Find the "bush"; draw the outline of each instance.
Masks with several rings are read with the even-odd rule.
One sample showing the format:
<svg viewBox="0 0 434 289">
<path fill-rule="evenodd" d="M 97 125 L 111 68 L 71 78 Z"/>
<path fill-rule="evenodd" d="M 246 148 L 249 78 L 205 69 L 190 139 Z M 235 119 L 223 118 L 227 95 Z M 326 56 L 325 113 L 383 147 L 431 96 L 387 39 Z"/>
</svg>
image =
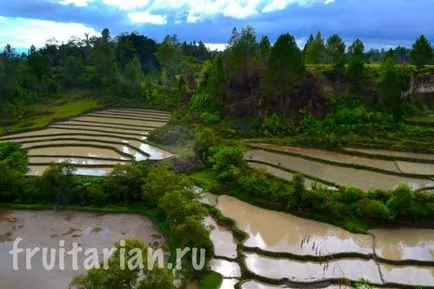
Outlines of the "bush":
<svg viewBox="0 0 434 289">
<path fill-rule="evenodd" d="M 392 217 L 403 216 L 407 215 L 408 212 L 410 207 L 412 206 L 414 202 L 414 198 L 412 190 L 406 185 L 399 185 L 392 191 L 392 195 L 390 199 L 389 199 L 387 203 L 387 207 L 390 209 Z"/>
<path fill-rule="evenodd" d="M 389 219 L 390 215 L 390 213 L 389 209 L 383 202 L 376 200 L 370 200 L 365 198 L 357 203 L 357 212 L 359 216 L 364 218 L 379 219 L 385 220 Z"/>
<path fill-rule="evenodd" d="M 118 202 L 123 202 L 126 204 L 130 202 L 140 201 L 142 196 L 142 187 L 145 183 L 146 171 L 144 175 L 143 171 L 134 165 L 121 165 L 119 164 L 114 167 L 113 171 L 109 174 L 107 182 L 107 190 L 110 196 L 111 200 Z"/>
<path fill-rule="evenodd" d="M 24 187 L 24 181 L 25 183 L 24 175 L 18 171 L 14 170 L 4 161 L 0 161 L 0 200 L 3 202 L 12 202 L 19 198 L 22 191 Z"/>
<path fill-rule="evenodd" d="M 233 180 L 238 177 L 241 172 L 242 168 L 246 166 L 242 149 L 238 147 L 218 146 L 214 146 L 209 149 L 209 156 L 208 160 L 219 179 L 224 180 Z"/>
<path fill-rule="evenodd" d="M 193 140 L 193 135 L 189 127 L 178 125 L 174 125 L 172 126 L 167 126 L 151 131 L 148 136 L 149 140 L 159 144 L 170 146 L 186 146 L 189 142 Z"/>
</svg>

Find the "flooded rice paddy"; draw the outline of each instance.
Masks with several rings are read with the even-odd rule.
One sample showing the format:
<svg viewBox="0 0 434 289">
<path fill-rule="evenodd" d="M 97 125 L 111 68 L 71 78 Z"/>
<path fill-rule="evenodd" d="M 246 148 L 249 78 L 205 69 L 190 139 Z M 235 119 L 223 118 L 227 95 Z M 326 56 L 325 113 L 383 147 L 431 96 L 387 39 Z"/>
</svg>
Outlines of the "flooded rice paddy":
<svg viewBox="0 0 434 289">
<path fill-rule="evenodd" d="M 370 155 L 380 155 L 393 157 L 397 157 L 413 159 L 429 160 L 434 161 L 434 156 L 433 154 L 421 153 L 407 152 L 388 150 L 381 149 L 359 148 L 345 148 L 344 150 L 352 152 L 358 152 Z"/>
<path fill-rule="evenodd" d="M 167 243 L 157 228 L 150 220 L 143 216 L 127 214 L 113 214 L 45 211 L 2 211 L 0 213 L 0 236 L 4 236 L 0 240 L 0 272 L 1 288 L 8 289 L 24 288 L 41 289 L 66 289 L 74 276 L 83 272 L 81 268 L 78 272 L 73 270 L 71 256 L 65 254 L 65 270 L 59 270 L 57 265 L 52 271 L 43 270 L 42 264 L 42 254 L 36 254 L 32 259 L 32 271 L 25 270 L 25 258 L 19 257 L 18 264 L 22 269 L 18 271 L 13 270 L 11 256 L 8 251 L 12 248 L 12 241 L 20 236 L 23 240 L 20 244 L 21 248 L 33 248 L 37 246 L 42 246 L 52 248 L 59 248 L 59 240 L 65 240 L 64 247 L 67 251 L 71 249 L 74 242 L 80 245 L 83 249 L 94 248 L 101 252 L 104 248 L 111 249 L 115 243 L 121 240 L 136 239 L 153 247 L 167 247 Z M 84 254 L 78 254 L 78 264 L 82 264 L 85 258 Z"/>
<path fill-rule="evenodd" d="M 371 283 L 379 286 L 393 288 L 397 286 L 412 288 L 418 286 L 434 288 L 434 230 L 422 229 L 377 229 L 369 231 L 369 234 L 354 234 L 329 224 L 303 219 L 288 214 L 263 209 L 228 196 L 218 196 L 216 207 L 224 216 L 234 220 L 238 228 L 248 234 L 246 240 L 240 244 L 242 253 L 241 260 L 245 265 L 247 270 L 262 280 L 273 280 L 281 285 L 273 285 L 253 280 L 243 280 L 238 275 L 237 263 L 215 258 L 211 268 L 226 278 L 235 278 L 233 282 L 240 280 L 241 289 L 253 289 L 299 288 L 302 283 L 301 288 L 351 288 L 348 282 L 353 282 L 363 278 L 368 279 Z M 213 243 L 221 247 L 232 246 L 233 238 L 222 237 L 218 243 L 215 239 L 222 235 L 215 234 Z M 262 249 L 255 253 L 251 247 Z M 290 253 L 284 256 L 275 254 Z M 317 259 L 323 255 L 325 259 Z M 413 263 L 420 262 L 420 266 Z"/>
<path fill-rule="evenodd" d="M 118 163 L 125 163 L 133 161 L 154 160 L 159 160 L 172 157 L 172 154 L 164 150 L 146 143 L 146 135 L 152 130 L 158 127 L 164 126 L 170 117 L 170 113 L 141 109 L 113 109 L 94 112 L 65 121 L 54 123 L 45 129 L 0 137 L 0 141 L 12 141 L 21 143 L 23 148 L 27 150 L 29 157 L 29 175 L 41 175 L 51 162 L 58 163 L 68 159 L 77 165 L 77 174 L 90 175 L 105 175 L 112 171 L 110 167 Z"/>
<path fill-rule="evenodd" d="M 407 184 L 415 189 L 434 186 L 434 181 L 427 178 L 413 178 L 405 176 L 394 175 L 390 174 L 375 172 L 367 169 L 363 169 L 347 167 L 310 160 L 304 158 L 299 156 L 292 156 L 276 152 L 272 152 L 256 149 L 246 152 L 245 158 L 249 161 L 258 161 L 262 163 L 294 171 L 313 177 L 343 186 L 347 186 L 356 187 L 366 191 L 376 189 L 391 189 L 400 184 Z"/>
</svg>

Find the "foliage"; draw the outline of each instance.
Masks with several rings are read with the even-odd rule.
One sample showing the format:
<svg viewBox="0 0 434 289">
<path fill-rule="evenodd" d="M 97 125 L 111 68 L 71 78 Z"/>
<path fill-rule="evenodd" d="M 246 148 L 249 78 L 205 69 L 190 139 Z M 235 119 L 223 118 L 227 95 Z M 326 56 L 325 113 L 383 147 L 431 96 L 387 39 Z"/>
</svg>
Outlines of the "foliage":
<svg viewBox="0 0 434 289">
<path fill-rule="evenodd" d="M 349 54 L 351 58 L 347 70 L 347 76 L 350 82 L 350 92 L 357 93 L 362 93 L 363 81 L 365 77 L 364 54 L 364 45 L 361 40 L 357 39 L 352 44 L 348 49 L 349 50 Z"/>
<path fill-rule="evenodd" d="M 121 288 L 128 289 L 134 288 L 147 289 L 154 289 L 161 288 L 174 289 L 173 281 L 173 275 L 168 269 L 156 268 L 149 270 L 147 264 L 147 246 L 136 240 L 127 240 L 124 247 L 119 243 L 116 244 L 114 253 L 108 262 L 108 270 L 101 265 L 88 271 L 87 273 L 76 276 L 70 284 L 70 288 L 75 289 L 89 289 L 94 288 L 117 289 Z M 132 271 L 128 266 L 129 263 L 136 263 L 138 259 L 143 261 L 144 268 L 137 267 Z M 142 256 L 137 258 L 136 254 L 121 256 L 120 248 L 124 248 L 126 253 L 132 250 Z M 122 269 L 121 265 L 128 269 Z"/>
<path fill-rule="evenodd" d="M 402 88 L 402 84 L 400 76 L 398 71 L 395 65 L 395 60 L 393 54 L 391 56 L 387 57 L 382 65 L 381 70 L 378 86 L 378 96 L 381 107 L 383 111 L 392 115 L 393 115 L 395 121 L 399 122 L 402 118 L 404 113 L 404 101 L 401 95 Z"/>
<path fill-rule="evenodd" d="M 416 66 L 419 69 L 423 67 L 425 65 L 430 62 L 433 56 L 433 49 L 430 42 L 427 39 L 424 35 L 421 35 L 416 41 L 413 45 L 412 49 L 410 52 L 410 56 L 413 62 Z"/>
<path fill-rule="evenodd" d="M 284 109 L 291 96 L 294 92 L 294 85 L 298 83 L 304 78 L 305 68 L 302 55 L 298 48 L 294 38 L 288 34 L 283 34 L 278 39 L 272 48 L 268 60 L 267 73 L 263 83 L 262 92 L 265 107 L 275 107 L 281 111 Z"/>
<path fill-rule="evenodd" d="M 232 180 L 238 176 L 241 172 L 241 168 L 245 167 L 245 163 L 242 149 L 237 147 L 221 146 L 216 146 L 209 148 L 209 154 L 208 161 L 214 171 L 219 179 L 224 180 Z"/>
<path fill-rule="evenodd" d="M 22 173 L 28 172 L 27 171 L 27 155 L 25 151 L 21 149 L 20 145 L 16 143 L 9 142 L 5 142 L 5 143 L 0 144 L 0 162 L 3 162 L 9 166 L 10 168 L 15 169 Z"/>
<path fill-rule="evenodd" d="M 40 179 L 41 191 L 50 199 L 55 201 L 55 206 L 62 207 L 68 204 L 74 193 L 76 189 L 74 185 L 75 181 L 74 173 L 75 169 L 71 163 L 65 162 L 63 163 L 55 163 L 51 165 L 47 170 L 45 170 Z"/>
<path fill-rule="evenodd" d="M 147 167 L 142 166 L 143 170 L 141 170 L 138 166 L 124 165 L 119 164 L 114 167 L 112 172 L 108 176 L 107 185 L 107 189 L 110 195 L 110 198 L 118 203 L 122 202 L 127 203 L 141 200 L 142 194 L 142 187 L 145 183 L 148 171 Z"/>
<path fill-rule="evenodd" d="M 191 188 L 192 184 L 190 180 L 184 176 L 177 173 L 173 167 L 173 166 L 168 163 L 157 163 L 148 174 L 146 182 L 142 188 L 142 193 L 143 199 L 153 205 L 157 205 L 160 198 L 168 192 L 178 190 L 184 191 L 187 188 Z"/>
<path fill-rule="evenodd" d="M 346 63 L 345 54 L 345 50 L 346 46 L 344 41 L 336 34 L 334 34 L 327 39 L 326 49 L 330 59 L 330 61 L 333 65 L 333 69 L 336 71 L 338 80 L 339 82 L 345 69 L 345 61 Z"/>
<path fill-rule="evenodd" d="M 326 50 L 325 52 L 326 46 L 325 48 L 324 40 L 322 37 L 320 32 L 318 32 L 316 36 L 309 44 L 306 48 L 304 58 L 305 56 L 305 63 L 308 64 L 320 64 L 325 62 Z"/>
</svg>

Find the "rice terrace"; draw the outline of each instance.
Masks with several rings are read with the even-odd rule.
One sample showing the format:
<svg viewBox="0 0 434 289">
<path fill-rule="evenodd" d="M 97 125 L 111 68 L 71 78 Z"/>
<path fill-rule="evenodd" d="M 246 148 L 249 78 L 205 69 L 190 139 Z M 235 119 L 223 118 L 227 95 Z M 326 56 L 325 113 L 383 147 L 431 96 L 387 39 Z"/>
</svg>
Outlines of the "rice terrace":
<svg viewBox="0 0 434 289">
<path fill-rule="evenodd" d="M 268 1 L 149 1 L 31 0 L 2 3 L 0 19 L 0 43 L 8 43 L 0 53 L 0 289 L 339 289 L 434 289 L 434 58 L 431 11 L 418 1 L 396 0 L 384 10 L 385 1 Z M 104 27 L 107 21 L 115 27 L 97 32 L 94 27 Z M 127 27 L 137 32 L 119 33 Z"/>
</svg>

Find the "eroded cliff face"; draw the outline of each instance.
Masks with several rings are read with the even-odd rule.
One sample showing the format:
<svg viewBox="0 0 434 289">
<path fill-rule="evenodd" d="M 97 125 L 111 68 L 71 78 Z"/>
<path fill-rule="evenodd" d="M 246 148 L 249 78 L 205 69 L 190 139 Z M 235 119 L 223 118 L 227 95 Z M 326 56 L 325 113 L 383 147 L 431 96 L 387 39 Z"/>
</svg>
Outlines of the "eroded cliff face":
<svg viewBox="0 0 434 289">
<path fill-rule="evenodd" d="M 411 85 L 410 89 L 412 94 L 433 94 L 434 92 L 434 76 L 432 75 L 428 75 L 426 76 L 416 77 L 412 77 L 411 81 Z"/>
<path fill-rule="evenodd" d="M 410 87 L 406 94 L 409 97 L 414 100 L 421 100 L 427 105 L 434 108 L 434 75 L 426 75 L 424 76 L 416 76 L 418 77 L 413 76 L 410 81 Z"/>
</svg>

